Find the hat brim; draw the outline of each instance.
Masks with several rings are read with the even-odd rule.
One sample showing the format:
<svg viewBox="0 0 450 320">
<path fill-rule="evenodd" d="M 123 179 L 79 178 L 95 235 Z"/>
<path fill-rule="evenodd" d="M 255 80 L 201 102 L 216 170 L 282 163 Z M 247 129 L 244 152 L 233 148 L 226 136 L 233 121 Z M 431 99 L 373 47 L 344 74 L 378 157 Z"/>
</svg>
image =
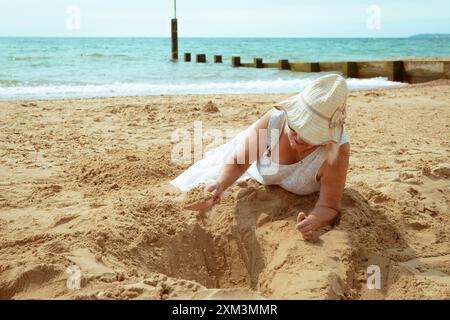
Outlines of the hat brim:
<svg viewBox="0 0 450 320">
<path fill-rule="evenodd" d="M 288 123 L 291 128 L 295 130 L 298 135 L 302 140 L 311 145 L 320 145 L 330 143 L 332 142 L 339 143 L 342 137 L 343 131 L 343 126 L 331 128 L 329 120 L 318 114 L 309 108 L 300 94 L 276 104 L 274 107 L 280 110 L 285 111 Z"/>
</svg>

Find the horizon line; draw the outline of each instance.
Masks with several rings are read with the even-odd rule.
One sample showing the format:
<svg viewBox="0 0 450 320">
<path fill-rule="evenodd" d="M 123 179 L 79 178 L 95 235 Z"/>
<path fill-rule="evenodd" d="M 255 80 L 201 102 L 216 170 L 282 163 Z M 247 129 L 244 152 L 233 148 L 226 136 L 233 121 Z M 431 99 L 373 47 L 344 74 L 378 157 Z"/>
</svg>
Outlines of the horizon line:
<svg viewBox="0 0 450 320">
<path fill-rule="evenodd" d="M 179 39 L 188 38 L 264 38 L 273 38 L 280 39 L 278 38 L 295 39 L 369 39 L 406 39 L 421 35 L 450 35 L 449 33 L 425 33 L 423 34 L 415 34 L 408 36 L 337 36 L 339 37 L 333 36 L 180 36 Z M 170 36 L 126 36 L 104 35 L 83 36 L 81 35 L 76 36 L 72 35 L 0 35 L 0 38 L 151 38 L 170 39 Z"/>
</svg>

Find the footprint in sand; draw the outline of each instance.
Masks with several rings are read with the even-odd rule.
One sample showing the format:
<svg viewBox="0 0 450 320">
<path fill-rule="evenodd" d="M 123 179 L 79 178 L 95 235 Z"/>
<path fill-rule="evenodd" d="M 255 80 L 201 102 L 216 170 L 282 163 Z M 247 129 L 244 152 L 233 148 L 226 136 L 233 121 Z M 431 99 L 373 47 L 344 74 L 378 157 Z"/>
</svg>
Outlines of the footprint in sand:
<svg viewBox="0 0 450 320">
<path fill-rule="evenodd" d="M 0 300 L 4 300 L 13 298 L 21 294 L 19 293 L 25 292 L 31 287 L 39 287 L 53 279 L 62 274 L 62 271 L 57 269 L 55 266 L 51 265 L 44 264 L 40 264 L 33 267 L 22 270 L 18 273 L 16 269 L 8 278 L 8 274 L 4 274 L 4 282 L 0 282 Z"/>
<path fill-rule="evenodd" d="M 77 214 L 59 214 L 54 217 L 52 225 L 49 227 L 53 228 L 69 222 L 79 217 L 81 215 Z"/>
<path fill-rule="evenodd" d="M 432 168 L 432 173 L 436 176 L 444 178 L 450 178 L 450 164 L 446 164 L 446 163 L 444 164 L 440 164 Z"/>
</svg>

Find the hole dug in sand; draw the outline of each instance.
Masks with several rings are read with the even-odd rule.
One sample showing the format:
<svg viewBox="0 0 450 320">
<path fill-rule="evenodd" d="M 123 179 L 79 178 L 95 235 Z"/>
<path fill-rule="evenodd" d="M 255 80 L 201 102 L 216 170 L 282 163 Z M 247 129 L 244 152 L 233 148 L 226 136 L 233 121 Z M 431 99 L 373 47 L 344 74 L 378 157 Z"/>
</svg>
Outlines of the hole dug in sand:
<svg viewBox="0 0 450 320">
<path fill-rule="evenodd" d="M 247 186 L 234 188 L 232 196 L 208 212 L 205 220 L 192 220 L 184 231 L 159 241 L 162 259 L 158 262 L 147 260 L 159 272 L 176 279 L 187 279 L 201 284 L 194 293 L 187 291 L 177 294 L 175 289 L 164 298 L 192 298 L 223 297 L 241 299 L 267 298 L 278 299 L 403 299 L 406 295 L 418 298 L 426 298 L 434 295 L 449 296 L 449 270 L 442 267 L 449 256 L 422 259 L 417 256 L 415 244 L 422 230 L 408 229 L 407 221 L 398 221 L 399 203 L 364 184 L 355 189 L 349 188 L 345 190 L 343 215 L 340 225 L 328 232 L 322 234 L 318 243 L 304 242 L 295 229 L 295 221 L 298 211 L 311 211 L 317 199 L 317 195 L 302 197 L 293 195 L 277 187 L 264 187 L 250 182 Z M 367 267 L 377 264 L 381 270 L 381 289 L 371 291 L 367 286 Z M 439 251 L 439 245 L 434 244 L 435 249 Z M 404 284 L 416 284 L 415 288 Z"/>
<path fill-rule="evenodd" d="M 349 298 L 354 294 L 348 284 L 353 279 L 350 271 L 354 266 L 355 250 L 351 248 L 346 233 L 337 229 L 323 235 L 321 240 L 316 243 L 304 242 L 295 228 L 296 215 L 301 210 L 310 211 L 318 196 L 299 197 L 288 193 L 277 187 L 265 187 L 254 184 L 243 188 L 236 187 L 230 197 L 206 213 L 206 217 L 202 218 L 193 213 L 183 226 L 173 227 L 165 226 L 166 232 L 156 236 L 153 231 L 148 231 L 132 248 L 132 255 L 139 260 L 139 265 L 145 266 L 146 272 L 154 275 L 143 280 L 146 286 L 151 285 L 159 292 L 158 298 L 168 299 L 179 298 L 215 298 L 219 297 L 241 299 L 269 298 L 282 299 L 303 299 Z M 189 288 L 181 283 L 197 283 Z"/>
</svg>

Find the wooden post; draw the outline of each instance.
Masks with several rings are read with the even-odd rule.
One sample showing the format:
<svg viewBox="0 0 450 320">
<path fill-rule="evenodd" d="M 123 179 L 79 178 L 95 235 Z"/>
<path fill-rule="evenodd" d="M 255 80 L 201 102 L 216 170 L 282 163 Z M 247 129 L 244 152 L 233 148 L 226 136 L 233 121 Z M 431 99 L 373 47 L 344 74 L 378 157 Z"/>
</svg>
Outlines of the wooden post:
<svg viewBox="0 0 450 320">
<path fill-rule="evenodd" d="M 450 61 L 442 61 L 444 68 L 443 79 L 450 79 Z M 405 77 L 406 79 L 406 74 Z"/>
<path fill-rule="evenodd" d="M 235 67 L 240 67 L 241 65 L 241 57 L 235 56 L 233 56 L 232 59 L 232 66 Z"/>
<path fill-rule="evenodd" d="M 215 55 L 214 58 L 214 62 L 217 63 L 222 63 L 222 56 L 220 55 Z"/>
<path fill-rule="evenodd" d="M 310 67 L 312 69 L 310 69 L 311 71 L 309 72 L 320 72 L 320 64 L 318 63 L 310 63 Z"/>
<path fill-rule="evenodd" d="M 404 80 L 404 65 L 403 61 L 387 61 L 386 64 L 384 72 L 388 74 L 382 76 L 387 76 L 389 81 L 403 82 Z"/>
<path fill-rule="evenodd" d="M 346 62 L 344 68 L 343 72 L 346 77 L 349 78 L 358 78 L 358 70 L 357 63 L 355 62 Z"/>
<path fill-rule="evenodd" d="M 178 60 L 178 40 L 177 23 L 177 19 L 175 18 L 171 20 L 171 27 L 172 33 L 171 31 L 172 45 L 172 59 L 174 60 Z"/>
<path fill-rule="evenodd" d="M 206 63 L 206 55 L 204 54 L 197 54 L 196 57 L 196 62 L 199 63 Z"/>
<path fill-rule="evenodd" d="M 404 82 L 404 62 L 402 61 L 393 61 L 392 72 L 392 81 L 400 82 Z"/>
<path fill-rule="evenodd" d="M 279 60 L 279 68 L 282 70 L 291 70 L 290 65 L 288 60 Z"/>
<path fill-rule="evenodd" d="M 254 58 L 254 64 L 256 68 L 261 68 L 265 67 L 263 65 L 263 59 L 261 58 Z"/>
<path fill-rule="evenodd" d="M 191 62 L 191 53 L 185 53 L 184 56 L 184 61 L 187 62 Z"/>
<path fill-rule="evenodd" d="M 450 79 L 450 61 L 442 61 L 443 67 L 443 74 L 442 78 L 445 79 Z M 404 74 L 405 82 L 407 77 L 405 67 L 404 70 Z"/>
</svg>

